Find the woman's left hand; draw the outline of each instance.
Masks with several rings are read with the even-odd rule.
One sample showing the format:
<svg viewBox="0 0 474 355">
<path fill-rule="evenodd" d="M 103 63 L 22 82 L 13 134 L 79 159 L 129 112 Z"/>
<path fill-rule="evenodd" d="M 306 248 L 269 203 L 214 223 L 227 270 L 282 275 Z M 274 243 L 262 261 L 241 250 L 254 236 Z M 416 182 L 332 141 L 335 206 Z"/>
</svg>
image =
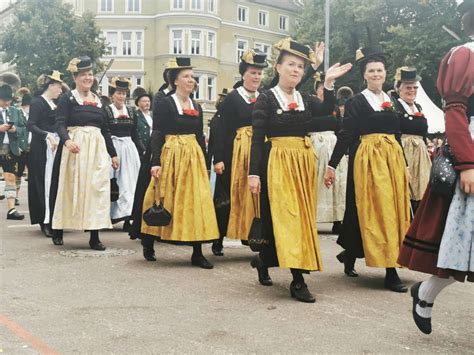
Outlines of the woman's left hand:
<svg viewBox="0 0 474 355">
<path fill-rule="evenodd" d="M 114 170 L 117 170 L 118 169 L 120 165 L 119 158 L 116 156 L 112 158 L 112 166 Z"/>
<path fill-rule="evenodd" d="M 462 191 L 468 194 L 474 195 L 474 169 L 469 169 L 461 171 L 460 176 L 460 183 Z"/>
<path fill-rule="evenodd" d="M 325 83 L 323 84 L 327 87 L 332 87 L 334 83 L 335 80 L 341 77 L 346 74 L 346 73 L 352 69 L 352 65 L 351 63 L 347 63 L 342 65 L 340 63 L 336 63 L 327 70 L 325 78 Z"/>
</svg>

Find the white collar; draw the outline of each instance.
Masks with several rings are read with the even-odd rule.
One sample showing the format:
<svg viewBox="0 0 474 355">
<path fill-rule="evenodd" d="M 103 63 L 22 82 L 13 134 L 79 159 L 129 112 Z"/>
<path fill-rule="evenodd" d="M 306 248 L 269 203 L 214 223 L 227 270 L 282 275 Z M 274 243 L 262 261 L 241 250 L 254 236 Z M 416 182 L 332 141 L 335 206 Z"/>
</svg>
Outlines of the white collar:
<svg viewBox="0 0 474 355">
<path fill-rule="evenodd" d="M 126 116 L 129 117 L 128 112 L 128 111 L 125 105 L 124 104 L 121 110 L 119 110 L 113 103 L 108 106 L 111 108 L 114 118 L 117 118 L 122 115 L 122 116 Z"/>
<path fill-rule="evenodd" d="M 75 89 L 71 91 L 71 93 L 74 98 L 79 105 L 83 105 L 84 104 L 84 100 L 81 97 L 77 89 Z M 92 92 L 92 94 L 94 97 L 94 102 L 96 103 L 97 107 L 101 108 L 102 107 L 102 103 L 100 99 L 96 94 Z"/>
<path fill-rule="evenodd" d="M 417 112 L 419 112 L 419 111 L 415 103 L 413 104 L 413 108 L 408 105 L 402 98 L 398 98 L 398 100 L 402 105 L 407 113 L 411 115 L 412 115 Z"/>
<path fill-rule="evenodd" d="M 46 101 L 49 106 L 50 106 L 51 110 L 55 110 L 57 106 L 55 104 L 53 101 L 43 95 L 40 96 Z"/>
<path fill-rule="evenodd" d="M 176 104 L 179 115 L 183 115 L 183 110 L 176 93 L 175 93 L 171 95 L 171 96 Z M 188 98 L 190 105 L 191 108 L 194 109 L 196 109 L 195 108 L 191 99 L 192 98 Z"/>
<path fill-rule="evenodd" d="M 272 91 L 276 98 L 280 107 L 283 111 L 289 111 L 288 107 L 289 103 L 286 97 L 286 96 L 282 90 L 277 84 L 276 86 L 270 89 Z M 304 111 L 305 109 L 303 101 L 300 92 L 295 89 L 293 95 L 293 102 L 298 103 L 298 107 L 294 110 L 297 111 Z"/>
<path fill-rule="evenodd" d="M 382 91 L 384 99 L 384 101 L 380 102 L 379 98 L 371 91 L 368 89 L 366 89 L 362 91 L 362 95 L 363 94 L 374 111 L 382 111 L 382 103 L 385 102 L 391 102 L 390 98 L 386 93 Z"/>
<path fill-rule="evenodd" d="M 252 103 L 250 100 L 253 95 L 256 98 L 258 98 L 259 94 L 258 90 L 257 92 L 256 90 L 253 94 L 247 91 L 242 85 L 237 88 L 237 91 L 247 104 L 251 104 Z"/>
</svg>

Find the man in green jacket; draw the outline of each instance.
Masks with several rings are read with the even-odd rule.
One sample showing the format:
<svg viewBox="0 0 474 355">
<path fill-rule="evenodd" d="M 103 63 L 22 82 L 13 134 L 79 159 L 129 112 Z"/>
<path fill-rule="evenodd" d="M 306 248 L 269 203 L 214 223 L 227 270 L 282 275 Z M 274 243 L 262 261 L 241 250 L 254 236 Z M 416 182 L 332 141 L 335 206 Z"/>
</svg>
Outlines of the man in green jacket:
<svg viewBox="0 0 474 355">
<path fill-rule="evenodd" d="M 13 93 L 12 88 L 8 84 L 0 82 L 0 165 L 4 171 L 5 187 L 5 194 L 8 205 L 7 219 L 18 220 L 24 219 L 24 215 L 20 214 L 15 208 L 16 188 L 16 176 L 18 169 L 18 159 L 21 155 L 20 141 L 19 138 L 23 137 L 26 133 L 26 126 L 19 110 L 10 106 L 13 98 Z"/>
</svg>

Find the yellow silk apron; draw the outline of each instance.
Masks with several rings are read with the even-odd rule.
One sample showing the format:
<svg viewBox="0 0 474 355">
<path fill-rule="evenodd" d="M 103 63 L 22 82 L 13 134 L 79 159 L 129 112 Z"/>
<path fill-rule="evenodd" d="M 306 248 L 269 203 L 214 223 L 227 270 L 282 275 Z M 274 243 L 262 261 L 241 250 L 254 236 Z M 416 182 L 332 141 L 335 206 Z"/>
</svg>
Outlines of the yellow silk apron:
<svg viewBox="0 0 474 355">
<path fill-rule="evenodd" d="M 356 203 L 366 262 L 366 266 L 377 267 L 398 267 L 397 263 L 400 247 L 410 224 L 409 195 L 409 188 L 405 161 L 402 148 L 393 135 L 387 134 L 369 134 L 361 136 L 361 142 L 356 154 L 354 165 L 354 178 Z"/>
<path fill-rule="evenodd" d="M 110 160 L 100 128 L 89 126 L 83 127 L 68 127 L 69 137 L 81 148 L 78 154 L 71 153 L 65 146 L 62 151 L 58 187 L 52 223 L 53 229 L 95 230 L 106 228 L 112 228 L 110 217 Z"/>
<path fill-rule="evenodd" d="M 431 166 L 431 161 L 427 147 L 422 136 L 405 134 L 401 136 L 404 153 L 410 170 L 410 185 L 414 196 L 413 196 L 416 201 L 421 201 L 429 181 Z"/>
<path fill-rule="evenodd" d="M 187 135 L 166 135 L 161 157 L 162 169 L 161 176 L 155 187 L 155 182 L 152 176 L 144 198 L 143 211 L 148 210 L 159 196 L 164 197 L 164 206 L 172 215 L 171 223 L 164 227 L 158 227 L 148 226 L 143 219 L 141 233 L 158 236 L 163 240 L 182 242 L 212 241 L 218 238 L 219 234 L 204 156 L 194 134 Z"/>
<path fill-rule="evenodd" d="M 320 252 L 316 223 L 317 187 L 317 174 L 316 155 L 309 137 L 276 137 L 270 138 L 271 144 L 268 166 L 268 190 L 276 250 L 280 268 L 293 268 L 312 271 L 318 270 L 322 272 L 322 260 Z"/>
<path fill-rule="evenodd" d="M 248 240 L 248 236 L 255 213 L 252 200 L 252 195 L 249 189 L 248 180 L 252 134 L 252 126 L 238 128 L 237 134 L 234 140 L 232 161 L 231 178 L 231 206 L 228 227 L 226 237 L 232 239 Z"/>
</svg>

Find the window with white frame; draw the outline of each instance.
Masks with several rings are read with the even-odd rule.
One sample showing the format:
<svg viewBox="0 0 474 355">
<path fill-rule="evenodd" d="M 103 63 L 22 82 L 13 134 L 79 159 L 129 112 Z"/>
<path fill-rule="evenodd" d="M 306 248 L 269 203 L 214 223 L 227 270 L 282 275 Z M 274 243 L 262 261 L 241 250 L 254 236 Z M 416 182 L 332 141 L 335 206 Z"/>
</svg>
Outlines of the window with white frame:
<svg viewBox="0 0 474 355">
<path fill-rule="evenodd" d="M 269 14 L 267 11 L 259 10 L 258 13 L 258 24 L 261 26 L 268 27 L 269 25 Z"/>
<path fill-rule="evenodd" d="M 104 32 L 108 47 L 110 52 L 109 55 L 114 56 L 143 56 L 143 48 L 144 44 L 143 37 L 143 31 L 118 31 L 112 30 L 110 31 L 106 31 Z"/>
<path fill-rule="evenodd" d="M 126 12 L 133 13 L 139 13 L 140 11 L 140 4 L 141 0 L 126 0 L 126 6 L 127 4 L 126 11 Z"/>
<path fill-rule="evenodd" d="M 171 30 L 171 46 L 170 53 L 173 54 L 183 54 L 184 40 L 184 31 L 182 30 L 178 30 L 174 29 L 176 30 Z"/>
<path fill-rule="evenodd" d="M 136 46 L 136 54 L 137 56 L 141 56 L 143 55 L 142 50 L 143 45 L 142 44 L 143 40 L 143 36 L 142 32 L 136 32 L 136 42 L 135 40 Z"/>
<path fill-rule="evenodd" d="M 208 12 L 212 13 L 216 13 L 217 11 L 217 0 L 208 0 Z"/>
<path fill-rule="evenodd" d="M 207 80 L 207 95 L 206 99 L 210 101 L 215 101 L 216 80 L 216 78 L 214 77 L 208 77 Z"/>
<path fill-rule="evenodd" d="M 288 23 L 289 21 L 288 16 L 280 15 L 279 20 L 279 29 L 284 31 L 288 31 Z"/>
<path fill-rule="evenodd" d="M 240 62 L 240 59 L 243 54 L 248 47 L 248 42 L 247 40 L 237 39 L 237 62 Z"/>
<path fill-rule="evenodd" d="M 186 0 L 170 0 L 171 2 L 171 9 L 176 10 L 184 10 L 184 1 Z"/>
<path fill-rule="evenodd" d="M 244 23 L 248 23 L 249 21 L 249 8 L 241 6 L 238 6 L 238 21 Z"/>
<path fill-rule="evenodd" d="M 202 10 L 202 0 L 191 0 L 191 10 Z"/>
<path fill-rule="evenodd" d="M 99 9 L 100 12 L 112 12 L 113 10 L 113 0 L 99 0 L 100 4 Z"/>
<path fill-rule="evenodd" d="M 190 47 L 189 54 L 197 55 L 201 54 L 201 31 L 199 30 L 191 30 L 190 41 Z"/>
<path fill-rule="evenodd" d="M 203 94 L 203 85 L 204 87 L 203 77 L 199 74 L 194 73 L 194 78 L 197 84 L 197 88 L 195 92 L 194 93 L 194 99 L 198 100 L 202 99 Z"/>
<path fill-rule="evenodd" d="M 214 32 L 210 32 L 210 30 L 207 34 L 207 55 L 210 57 L 215 57 L 216 55 L 215 51 L 216 49 L 216 35 Z"/>
<path fill-rule="evenodd" d="M 266 54 L 269 58 L 271 55 L 271 48 L 272 48 L 270 44 L 263 43 L 259 42 L 255 42 L 254 45 L 255 49 L 257 49 L 262 52 Z"/>
<path fill-rule="evenodd" d="M 116 32 L 107 32 L 106 35 L 106 40 L 108 44 L 109 52 L 110 50 L 110 55 L 117 55 L 118 41 L 118 33 Z"/>
<path fill-rule="evenodd" d="M 132 32 L 122 32 L 122 55 L 127 56 L 131 56 L 132 54 Z"/>
</svg>

